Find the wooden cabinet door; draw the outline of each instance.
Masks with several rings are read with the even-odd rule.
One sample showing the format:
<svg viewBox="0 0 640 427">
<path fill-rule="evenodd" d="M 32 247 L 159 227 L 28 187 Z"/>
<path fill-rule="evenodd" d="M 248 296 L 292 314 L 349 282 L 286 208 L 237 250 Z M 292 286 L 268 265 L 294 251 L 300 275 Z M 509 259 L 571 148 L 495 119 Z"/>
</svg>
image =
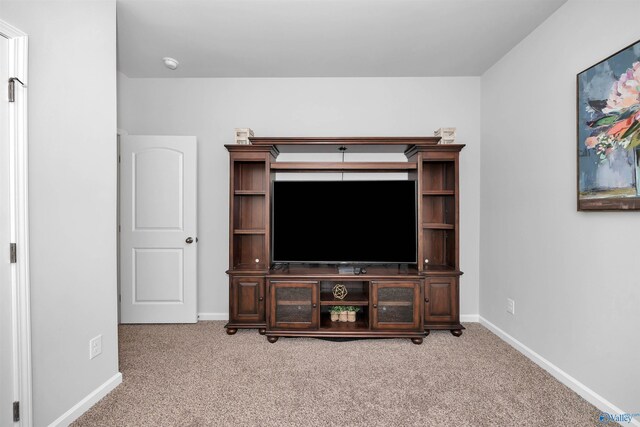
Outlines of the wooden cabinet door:
<svg viewBox="0 0 640 427">
<path fill-rule="evenodd" d="M 424 311 L 425 323 L 457 323 L 459 320 L 458 283 L 458 279 L 453 277 L 431 277 L 426 280 L 425 285 L 425 298 Z"/>
<path fill-rule="evenodd" d="M 265 321 L 265 294 L 264 290 L 265 284 L 263 277 L 247 276 L 245 277 L 234 277 L 231 279 L 232 307 L 231 306 L 232 319 L 234 322 L 257 323 Z"/>
<path fill-rule="evenodd" d="M 269 282 L 269 305 L 270 303 L 268 320 L 270 329 L 317 329 L 319 324 L 318 286 L 318 282 L 314 281 L 297 281 L 295 282 Z"/>
<path fill-rule="evenodd" d="M 421 328 L 421 310 L 420 299 L 421 291 L 419 282 L 372 282 L 372 307 L 372 325 L 373 329 L 391 330 L 415 330 Z"/>
</svg>

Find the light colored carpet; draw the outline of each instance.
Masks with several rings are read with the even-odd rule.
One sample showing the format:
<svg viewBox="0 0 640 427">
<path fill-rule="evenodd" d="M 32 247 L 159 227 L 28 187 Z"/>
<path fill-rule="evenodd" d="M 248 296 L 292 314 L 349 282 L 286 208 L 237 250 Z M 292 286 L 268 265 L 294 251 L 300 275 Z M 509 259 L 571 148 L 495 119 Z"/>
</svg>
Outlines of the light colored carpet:
<svg viewBox="0 0 640 427">
<path fill-rule="evenodd" d="M 467 329 L 459 339 L 444 331 L 433 331 L 421 345 L 413 345 L 409 339 L 371 340 L 336 342 L 304 338 L 281 338 L 273 345 L 254 330 L 239 330 L 235 336 L 227 336 L 223 328 L 224 322 L 201 322 L 193 325 L 129 325 L 120 327 L 120 368 L 125 380 L 122 384 L 75 422 L 75 426 L 284 426 L 334 425 L 339 426 L 507 426 L 598 425 L 599 411 L 479 324 L 467 324 Z"/>
</svg>

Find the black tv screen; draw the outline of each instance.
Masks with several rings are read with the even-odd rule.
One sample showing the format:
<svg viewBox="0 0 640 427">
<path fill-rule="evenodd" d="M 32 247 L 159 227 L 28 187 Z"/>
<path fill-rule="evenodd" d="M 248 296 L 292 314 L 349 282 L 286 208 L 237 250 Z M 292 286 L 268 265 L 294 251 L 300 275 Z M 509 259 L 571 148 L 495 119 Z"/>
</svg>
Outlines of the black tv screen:
<svg viewBox="0 0 640 427">
<path fill-rule="evenodd" d="M 416 181 L 275 181 L 273 190 L 272 233 L 272 262 L 293 263 L 359 263 L 363 264 L 386 263 L 417 263 Z"/>
</svg>

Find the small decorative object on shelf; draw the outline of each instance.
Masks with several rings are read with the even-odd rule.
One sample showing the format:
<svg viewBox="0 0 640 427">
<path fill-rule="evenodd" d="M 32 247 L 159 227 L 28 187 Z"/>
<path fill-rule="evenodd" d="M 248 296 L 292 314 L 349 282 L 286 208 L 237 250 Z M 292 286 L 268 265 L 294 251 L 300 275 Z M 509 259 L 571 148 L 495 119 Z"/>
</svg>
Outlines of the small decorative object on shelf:
<svg viewBox="0 0 640 427">
<path fill-rule="evenodd" d="M 248 128 L 235 128 L 235 140 L 236 144 L 242 144 L 246 145 L 251 144 L 249 138 L 254 136 L 252 129 Z"/>
<path fill-rule="evenodd" d="M 342 300 L 347 296 L 348 292 L 346 286 L 341 284 L 336 284 L 332 289 L 333 294 L 336 299 Z"/>
<path fill-rule="evenodd" d="M 439 137 L 441 137 L 440 144 L 451 144 L 455 143 L 456 133 L 456 128 L 440 128 L 434 132 L 434 136 Z"/>
<path fill-rule="evenodd" d="M 333 306 L 329 309 L 332 322 L 356 322 L 356 313 L 361 310 L 359 307 L 351 306 Z"/>
<path fill-rule="evenodd" d="M 360 309 L 357 307 L 353 306 L 345 307 L 346 311 L 347 309 L 348 317 L 348 322 L 355 322 L 356 320 L 356 314 Z"/>
<path fill-rule="evenodd" d="M 332 306 L 330 309 L 330 317 L 332 322 L 336 322 L 339 321 L 340 312 L 342 311 L 343 307 L 339 306 Z"/>
</svg>

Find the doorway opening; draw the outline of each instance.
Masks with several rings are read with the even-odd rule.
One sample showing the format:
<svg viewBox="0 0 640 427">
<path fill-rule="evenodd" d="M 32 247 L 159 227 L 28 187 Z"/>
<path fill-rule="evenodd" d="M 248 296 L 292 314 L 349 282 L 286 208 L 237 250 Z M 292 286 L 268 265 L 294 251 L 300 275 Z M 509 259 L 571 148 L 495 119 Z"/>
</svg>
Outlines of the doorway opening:
<svg viewBox="0 0 640 427">
<path fill-rule="evenodd" d="M 27 110 L 27 56 L 28 40 L 27 35 L 4 21 L 0 22 L 0 81 L 9 86 L 1 89 L 5 96 L 0 97 L 0 163 L 0 174 L 0 252 L 0 347 L 0 376 L 4 379 L 0 384 L 0 424 L 31 426 L 32 422 L 31 383 L 31 343 L 29 265 L 28 185 Z"/>
</svg>

